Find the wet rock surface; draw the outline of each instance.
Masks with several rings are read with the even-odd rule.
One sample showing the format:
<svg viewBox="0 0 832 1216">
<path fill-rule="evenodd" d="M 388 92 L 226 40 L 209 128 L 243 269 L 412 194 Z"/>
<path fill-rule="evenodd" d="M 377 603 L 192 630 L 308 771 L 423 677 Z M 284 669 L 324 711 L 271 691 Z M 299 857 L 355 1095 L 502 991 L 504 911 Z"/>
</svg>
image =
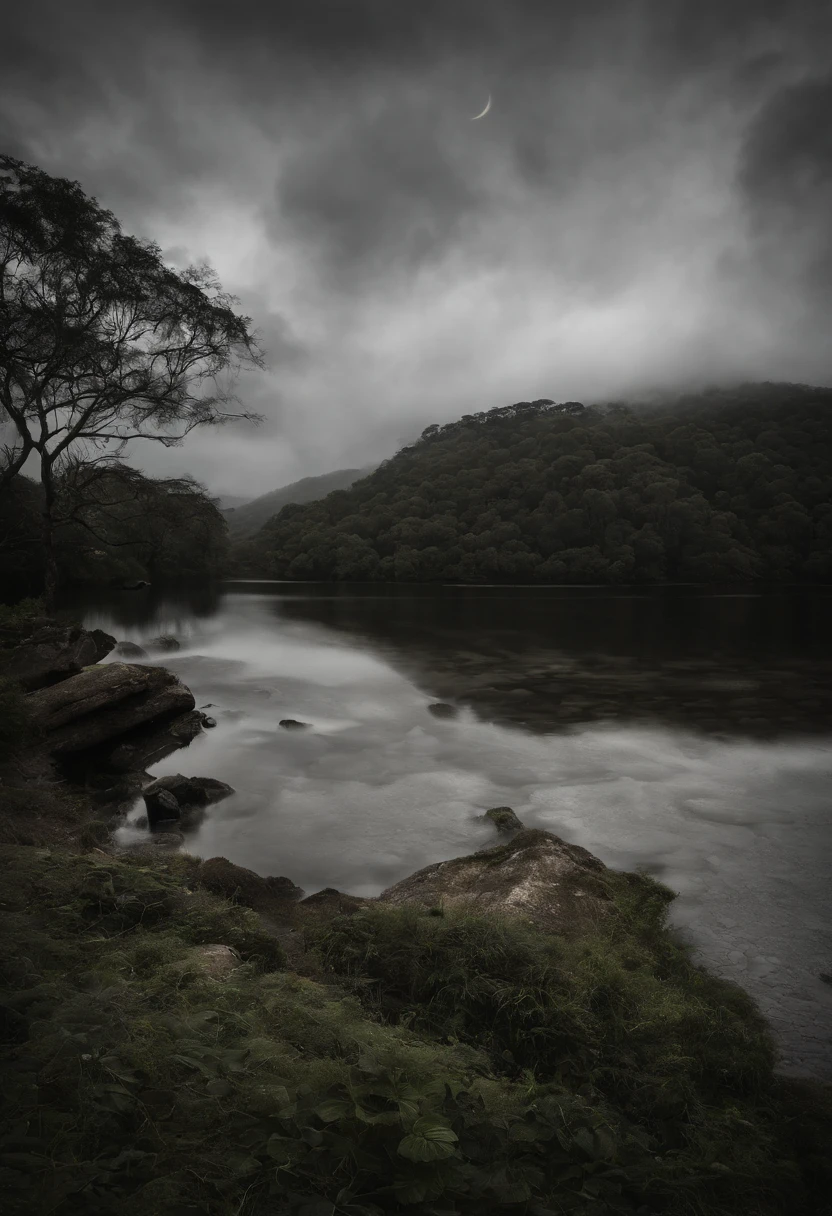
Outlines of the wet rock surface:
<svg viewBox="0 0 832 1216">
<path fill-rule="evenodd" d="M 147 641 L 145 644 L 147 650 L 153 652 L 174 652 L 180 650 L 181 645 L 178 639 L 172 635 L 160 635 Z"/>
<path fill-rule="evenodd" d="M 179 773 L 158 778 L 143 790 L 145 800 L 163 791 L 173 795 L 181 807 L 202 807 L 219 801 L 231 795 L 235 792 L 231 786 L 216 779 L 205 777 L 186 777 Z"/>
<path fill-rule="evenodd" d="M 310 729 L 311 724 L 293 719 L 283 719 L 278 722 L 280 727 L 286 730 L 303 730 Z"/>
<path fill-rule="evenodd" d="M 90 749 L 142 725 L 192 710 L 195 704 L 193 695 L 172 673 L 163 668 L 111 663 L 79 673 L 60 683 L 29 694 L 27 701 L 34 725 L 44 734 L 47 747 L 54 755 L 68 755 Z"/>
<path fill-rule="evenodd" d="M 176 797 L 166 789 L 144 790 L 143 797 L 147 811 L 148 826 L 152 829 L 161 822 L 178 822 L 181 817 L 180 805 Z"/>
<path fill-rule="evenodd" d="M 379 898 L 380 902 L 397 905 L 414 903 L 429 907 L 466 906 L 475 911 L 522 917 L 544 930 L 572 936 L 608 917 L 612 904 L 603 881 L 606 866 L 585 849 L 567 843 L 551 833 L 538 830 L 524 830 L 509 843 L 472 855 L 428 866 L 384 891 Z"/>
<path fill-rule="evenodd" d="M 99 662 L 110 653 L 116 644 L 115 638 L 99 629 L 89 630 L 78 627 L 48 623 L 35 630 L 11 649 L 0 652 L 0 675 L 17 682 L 27 691 L 33 691 L 51 685 L 81 672 L 84 668 Z"/>
<path fill-rule="evenodd" d="M 128 641 L 123 641 L 118 643 L 115 649 L 115 653 L 119 656 L 126 659 L 146 659 L 148 655 L 146 650 L 138 644 Z"/>
</svg>

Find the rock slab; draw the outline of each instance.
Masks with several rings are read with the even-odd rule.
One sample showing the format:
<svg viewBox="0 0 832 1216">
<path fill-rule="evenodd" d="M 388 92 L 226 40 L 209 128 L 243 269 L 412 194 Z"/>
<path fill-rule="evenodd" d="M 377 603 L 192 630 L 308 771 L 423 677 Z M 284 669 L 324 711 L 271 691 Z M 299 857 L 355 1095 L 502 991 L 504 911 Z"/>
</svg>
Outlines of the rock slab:
<svg viewBox="0 0 832 1216">
<path fill-rule="evenodd" d="M 195 709 L 174 718 L 159 722 L 152 722 L 131 732 L 128 737 L 116 742 L 106 757 L 107 766 L 117 772 L 127 772 L 151 767 L 175 751 L 188 745 L 202 730 L 202 714 Z"/>
<path fill-rule="evenodd" d="M 175 675 L 163 668 L 119 663 L 113 663 L 83 671 L 55 685 L 30 693 L 27 699 L 33 724 L 44 733 L 49 750 L 56 755 L 71 755 L 100 745 L 148 723 L 194 709 L 194 697 Z"/>
<path fill-rule="evenodd" d="M 79 673 L 85 668 L 99 662 L 116 646 L 116 639 L 99 629 L 90 631 L 77 627 L 49 624 L 39 629 L 0 659 L 0 674 L 19 683 L 27 692 L 41 689 Z"/>
<path fill-rule="evenodd" d="M 378 900 L 392 905 L 417 904 L 429 907 L 467 907 L 473 912 L 503 914 L 526 919 L 545 931 L 571 936 L 579 934 L 609 915 L 613 905 L 604 880 L 606 868 L 602 862 L 587 851 L 545 831 L 527 829 L 517 834 L 510 842 L 476 854 L 428 866 L 384 891 Z"/>
</svg>

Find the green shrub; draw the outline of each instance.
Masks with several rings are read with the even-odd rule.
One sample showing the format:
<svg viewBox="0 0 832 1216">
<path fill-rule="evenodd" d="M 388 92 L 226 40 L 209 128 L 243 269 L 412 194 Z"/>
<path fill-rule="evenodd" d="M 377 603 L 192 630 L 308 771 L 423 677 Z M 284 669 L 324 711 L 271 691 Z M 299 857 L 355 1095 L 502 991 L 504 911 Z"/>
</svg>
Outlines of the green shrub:
<svg viewBox="0 0 832 1216">
<path fill-rule="evenodd" d="M 636 899 L 664 907 L 661 887 L 640 886 L 618 939 L 563 947 L 511 923 L 375 909 L 315 930 L 323 955 L 353 976 L 347 989 L 273 969 L 281 951 L 253 913 L 191 886 L 193 860 L 100 859 L 46 849 L 0 848 L 5 908 L 0 924 L 0 1014 L 9 1057 L 4 1067 L 0 1167 L 5 1212 L 62 1216 L 171 1216 L 192 1211 L 217 1216 L 486 1216 L 603 1216 L 607 1213 L 748 1216 L 818 1215 L 828 1176 L 821 1159 L 826 1115 L 817 1109 L 810 1152 L 816 1196 L 807 1195 L 796 1161 L 800 1154 L 796 1130 L 781 1136 L 777 1105 L 737 1086 L 736 1073 L 712 1085 L 710 1097 L 678 1037 L 719 1002 L 715 988 L 688 992 L 675 949 L 659 936 L 660 912 L 642 942 L 636 931 Z M 242 963 L 221 979 L 206 971 L 197 946 L 208 941 L 234 946 Z M 665 1034 L 652 1053 L 637 1024 L 638 1011 Z M 690 1099 L 684 1110 L 660 1098 L 685 1083 Z M 651 1009 L 660 970 L 671 995 Z M 733 1022 L 724 1014 L 734 1046 L 743 1044 Z M 763 1090 L 745 1068 L 745 1089 Z M 603 1036 L 617 1025 L 622 1033 L 608 1046 Z M 378 977 L 389 972 L 389 996 Z M 536 1034 L 536 1017 L 551 1034 Z"/>
<path fill-rule="evenodd" d="M 44 603 L 43 599 L 27 598 L 10 605 L 0 603 L 0 629 L 15 630 L 25 626 L 31 619 L 44 615 Z"/>
</svg>

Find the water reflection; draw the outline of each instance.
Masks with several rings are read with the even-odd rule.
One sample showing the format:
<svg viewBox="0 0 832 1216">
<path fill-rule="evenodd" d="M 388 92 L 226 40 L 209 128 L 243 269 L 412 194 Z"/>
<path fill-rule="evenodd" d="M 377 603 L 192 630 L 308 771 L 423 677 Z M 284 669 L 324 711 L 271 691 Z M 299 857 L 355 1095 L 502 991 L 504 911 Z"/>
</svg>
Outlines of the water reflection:
<svg viewBox="0 0 832 1216">
<path fill-rule="evenodd" d="M 761 1002 L 779 1033 L 788 1070 L 832 1077 L 831 991 L 818 977 L 832 969 L 832 915 L 828 879 L 832 753 L 821 703 L 813 735 L 775 731 L 763 742 L 753 732 L 697 729 L 694 709 L 685 722 L 656 710 L 645 726 L 632 681 L 643 678 L 723 683 L 722 697 L 737 697 L 737 664 L 772 670 L 781 685 L 821 672 L 829 658 L 816 601 L 681 598 L 664 606 L 653 597 L 542 596 L 510 594 L 351 594 L 335 589 L 248 585 L 194 595 L 134 597 L 128 609 L 104 600 L 87 608 L 87 621 L 139 642 L 161 632 L 177 632 L 184 649 L 166 659 L 218 720 L 218 728 L 154 768 L 154 775 L 179 771 L 217 777 L 236 787 L 236 796 L 214 808 L 187 842 L 200 856 L 223 855 L 263 874 L 285 874 L 311 892 L 326 885 L 370 895 L 422 865 L 473 850 L 495 839 L 478 818 L 488 806 L 511 805 L 528 825 L 548 828 L 589 849 L 616 867 L 647 866 L 680 894 L 672 915 L 692 935 L 710 966 L 745 985 Z M 585 720 L 564 724 L 558 713 L 573 678 L 583 690 Z M 451 690 L 465 708 L 452 721 L 431 716 L 428 704 Z M 538 708 L 533 729 L 523 728 L 511 716 L 529 713 L 527 689 Z M 277 724 L 287 716 L 313 724 L 309 732 L 287 732 Z M 610 670 L 630 697 L 610 699 Z M 123 840 L 138 839 L 139 829 L 126 827 Z M 485 690 L 496 709 L 476 697 Z"/>
</svg>

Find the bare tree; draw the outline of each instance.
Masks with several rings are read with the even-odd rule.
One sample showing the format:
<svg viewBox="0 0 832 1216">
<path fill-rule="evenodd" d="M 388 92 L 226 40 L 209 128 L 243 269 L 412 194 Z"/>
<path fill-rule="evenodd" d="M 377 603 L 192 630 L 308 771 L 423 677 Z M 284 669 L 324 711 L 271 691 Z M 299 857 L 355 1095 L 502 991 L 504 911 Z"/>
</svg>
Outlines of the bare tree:
<svg viewBox="0 0 832 1216">
<path fill-rule="evenodd" d="M 235 374 L 244 366 L 264 367 L 249 318 L 234 313 L 235 299 L 223 292 L 213 271 L 205 265 L 178 272 L 164 264 L 158 245 L 123 234 L 116 218 L 83 193 L 79 183 L 57 178 L 13 158 L 0 155 L 0 418 L 10 421 L 16 433 L 0 457 L 0 489 L 32 458 L 38 460 L 43 491 L 43 536 L 47 605 L 54 604 L 58 576 L 55 549 L 55 525 L 61 470 L 74 462 L 119 462 L 130 439 L 148 439 L 173 447 L 197 427 L 257 416 L 238 407 L 231 390 Z"/>
</svg>

